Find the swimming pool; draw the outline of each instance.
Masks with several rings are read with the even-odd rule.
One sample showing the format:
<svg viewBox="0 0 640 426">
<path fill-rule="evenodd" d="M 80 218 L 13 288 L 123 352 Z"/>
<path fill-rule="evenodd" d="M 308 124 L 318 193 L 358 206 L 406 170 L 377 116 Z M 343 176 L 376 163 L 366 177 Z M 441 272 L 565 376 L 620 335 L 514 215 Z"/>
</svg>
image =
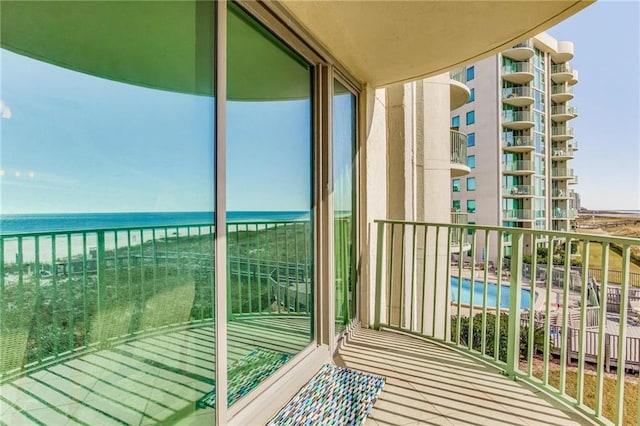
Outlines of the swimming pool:
<svg viewBox="0 0 640 426">
<path fill-rule="evenodd" d="M 487 307 L 496 308 L 497 288 L 496 283 L 488 283 L 487 292 Z M 475 281 L 474 286 L 474 306 L 482 306 L 483 301 L 484 283 L 481 281 Z M 470 298 L 470 280 L 465 278 L 462 283 L 461 292 L 461 304 L 469 304 Z M 500 308 L 509 308 L 509 286 L 502 285 L 500 291 Z M 528 309 L 531 303 L 531 294 L 529 290 L 521 289 L 521 309 Z M 457 302 L 458 290 L 458 277 L 451 277 L 451 284 L 450 289 L 452 302 Z"/>
</svg>

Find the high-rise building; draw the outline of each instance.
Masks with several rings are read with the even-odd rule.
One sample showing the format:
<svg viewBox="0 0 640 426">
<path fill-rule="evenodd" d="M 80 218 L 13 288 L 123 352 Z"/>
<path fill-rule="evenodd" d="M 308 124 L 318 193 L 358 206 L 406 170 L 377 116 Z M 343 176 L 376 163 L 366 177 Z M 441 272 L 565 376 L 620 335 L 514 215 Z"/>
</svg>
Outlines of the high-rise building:
<svg viewBox="0 0 640 426">
<path fill-rule="evenodd" d="M 577 116 L 577 109 L 568 103 L 574 98 L 573 89 L 578 80 L 578 72 L 572 68 L 570 61 L 573 57 L 573 42 L 556 40 L 544 32 L 505 51 L 466 67 L 466 84 L 472 93 L 467 103 L 451 112 L 451 128 L 467 135 L 467 164 L 471 171 L 470 175 L 452 178 L 452 206 L 455 211 L 468 213 L 469 223 L 498 226 L 554 230 L 569 230 L 577 212 L 572 185 L 577 183 L 577 177 L 570 165 L 577 147 L 569 121 Z"/>
</svg>

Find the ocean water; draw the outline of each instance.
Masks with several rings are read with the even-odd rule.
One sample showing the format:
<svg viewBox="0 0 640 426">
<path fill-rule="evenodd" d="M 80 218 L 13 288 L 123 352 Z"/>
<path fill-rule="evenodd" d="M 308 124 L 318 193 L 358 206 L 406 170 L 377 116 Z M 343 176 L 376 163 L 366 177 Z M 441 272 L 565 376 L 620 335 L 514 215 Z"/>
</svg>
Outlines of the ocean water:
<svg viewBox="0 0 640 426">
<path fill-rule="evenodd" d="M 12 214 L 0 215 L 0 235 L 24 233 L 70 231 L 159 226 L 209 225 L 214 224 L 214 212 L 137 212 L 135 213 L 78 213 L 56 214 Z M 300 211 L 228 211 L 226 220 L 230 223 L 256 222 L 261 221 L 267 222 L 309 220 L 310 212 Z"/>
</svg>

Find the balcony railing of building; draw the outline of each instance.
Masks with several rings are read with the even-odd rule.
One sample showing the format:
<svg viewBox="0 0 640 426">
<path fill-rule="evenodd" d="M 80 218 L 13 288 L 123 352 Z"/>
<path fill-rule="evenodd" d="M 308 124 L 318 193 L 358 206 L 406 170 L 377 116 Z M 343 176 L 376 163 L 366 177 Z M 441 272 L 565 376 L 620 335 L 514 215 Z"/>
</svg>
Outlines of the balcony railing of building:
<svg viewBox="0 0 640 426">
<path fill-rule="evenodd" d="M 530 136 L 513 136 L 508 138 L 503 136 L 503 147 L 505 150 L 516 151 L 529 151 L 535 149 L 535 143 L 534 139 Z"/>
<path fill-rule="evenodd" d="M 555 64 L 551 66 L 551 78 L 553 82 L 558 83 L 563 83 L 572 80 L 574 74 L 572 66 L 568 63 L 564 63 L 562 64 Z"/>
<path fill-rule="evenodd" d="M 560 105 L 554 105 L 551 109 L 551 115 L 554 116 L 559 116 L 557 115 L 575 117 L 578 115 L 578 111 L 576 107 L 575 106 L 571 106 L 564 104 Z"/>
<path fill-rule="evenodd" d="M 506 110 L 502 112 L 502 116 L 503 124 L 518 123 L 523 123 L 522 126 L 517 126 L 520 128 L 532 127 L 534 123 L 533 120 L 534 120 L 533 111 L 518 111 Z"/>
<path fill-rule="evenodd" d="M 560 103 L 565 102 L 570 100 L 574 98 L 573 91 L 573 87 L 566 83 L 556 84 L 552 86 L 551 91 L 551 97 L 554 102 L 558 102 Z"/>
<path fill-rule="evenodd" d="M 527 86 L 519 86 L 515 87 L 502 88 L 502 95 L 503 99 L 507 99 L 519 97 L 524 97 L 533 98 L 533 91 L 531 87 Z"/>
<path fill-rule="evenodd" d="M 466 76 L 467 72 L 467 68 L 465 67 L 460 67 L 450 71 L 450 77 L 451 79 L 459 82 L 459 83 L 466 84 L 467 81 Z"/>
<path fill-rule="evenodd" d="M 579 180 L 577 175 L 575 175 L 570 179 L 568 180 L 568 184 L 573 185 L 578 184 Z"/>
<path fill-rule="evenodd" d="M 526 196 L 524 197 L 532 196 L 534 191 L 533 186 L 529 185 L 511 185 L 509 186 L 503 186 L 503 196 L 508 197 L 521 197 Z"/>
<path fill-rule="evenodd" d="M 573 137 L 574 131 L 575 130 L 571 127 L 567 126 L 552 126 L 552 139 L 558 141 L 567 140 Z"/>
<path fill-rule="evenodd" d="M 0 235 L 0 304 L 2 323 L 0 334 L 0 385 L 30 372 L 132 339 L 213 321 L 213 259 L 214 224 L 194 225 Z M 306 221 L 268 222 L 232 223 L 227 224 L 228 236 L 229 318 L 237 318 L 255 315 L 310 316 L 313 303 L 310 299 L 312 269 L 308 238 L 310 223 Z"/>
<path fill-rule="evenodd" d="M 534 77 L 533 72 L 533 64 L 526 62 L 517 62 L 502 66 L 502 78 L 507 81 L 517 84 L 523 84 L 532 81 Z"/>
<path fill-rule="evenodd" d="M 576 151 L 579 149 L 579 145 L 577 140 L 573 139 L 567 142 L 569 148 L 574 149 L 572 150 Z"/>
<path fill-rule="evenodd" d="M 638 314 L 633 306 L 640 300 L 640 289 L 630 285 L 631 251 L 640 249 L 640 239 L 634 239 L 528 229 L 378 220 L 377 225 L 377 252 L 374 327 L 401 331 L 448 345 L 493 364 L 510 377 L 524 381 L 601 424 L 636 424 L 639 408 L 637 390 L 626 382 L 626 371 L 639 369 L 640 339 L 636 337 Z M 595 276 L 585 261 L 582 266 L 571 268 L 574 250 L 585 260 L 593 250 L 603 253 L 600 269 Z M 556 253 L 556 258 L 540 258 L 532 262 L 525 249 L 532 241 L 544 241 L 549 253 Z M 615 248 L 621 255 L 621 272 L 616 285 L 609 280 L 609 260 Z M 458 237 L 457 245 L 470 244 L 470 250 L 462 255 L 451 255 L 453 230 Z M 614 289 L 619 301 L 614 310 L 605 302 Z M 511 240 L 508 257 L 501 242 L 508 235 Z M 615 366 L 615 378 L 605 377 L 605 370 Z M 428 236 L 431 242 L 426 255 L 421 249 Z"/>
<path fill-rule="evenodd" d="M 450 156 L 450 160 L 452 163 L 459 164 L 465 166 L 467 165 L 467 135 L 461 132 L 453 130 L 450 130 L 450 145 L 451 149 Z"/>
<path fill-rule="evenodd" d="M 569 191 L 565 190 L 566 189 L 553 188 L 552 191 L 552 197 L 555 198 L 570 198 L 570 196 Z"/>
<path fill-rule="evenodd" d="M 528 40 L 513 46 L 502 53 L 503 56 L 519 61 L 523 61 L 531 58 L 535 53 L 532 40 Z"/>
<path fill-rule="evenodd" d="M 527 209 L 504 209 L 502 215 L 504 220 L 532 220 L 533 216 L 532 211 Z"/>
<path fill-rule="evenodd" d="M 532 161 L 524 160 L 519 160 L 515 161 L 507 162 L 503 163 L 503 172 L 508 173 L 516 173 L 520 172 L 527 173 L 534 173 L 534 165 Z"/>
<path fill-rule="evenodd" d="M 570 178 L 574 177 L 574 170 L 570 168 L 553 168 L 552 171 L 552 177 L 555 178 Z"/>
<path fill-rule="evenodd" d="M 565 159 L 569 159 L 574 158 L 574 150 L 573 148 L 569 148 L 565 150 L 563 149 L 554 149 L 552 152 L 552 158 L 560 160 Z"/>
</svg>

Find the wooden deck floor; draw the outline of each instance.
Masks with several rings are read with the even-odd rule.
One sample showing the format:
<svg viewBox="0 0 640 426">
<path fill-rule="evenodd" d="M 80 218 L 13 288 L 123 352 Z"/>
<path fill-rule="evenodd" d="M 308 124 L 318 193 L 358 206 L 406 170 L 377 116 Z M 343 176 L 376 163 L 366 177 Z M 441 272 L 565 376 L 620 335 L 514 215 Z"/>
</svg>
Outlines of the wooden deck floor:
<svg viewBox="0 0 640 426">
<path fill-rule="evenodd" d="M 83 355 L 27 375 L 0 387 L 0 425 L 114 425 L 119 424 L 142 425 L 174 422 L 195 411 L 195 402 L 213 388 L 215 372 L 214 352 L 215 339 L 212 323 L 128 341 L 110 348 Z M 309 344 L 309 318 L 267 318 L 237 319 L 228 324 L 228 352 L 229 366 L 258 347 L 294 355 Z"/>
</svg>

